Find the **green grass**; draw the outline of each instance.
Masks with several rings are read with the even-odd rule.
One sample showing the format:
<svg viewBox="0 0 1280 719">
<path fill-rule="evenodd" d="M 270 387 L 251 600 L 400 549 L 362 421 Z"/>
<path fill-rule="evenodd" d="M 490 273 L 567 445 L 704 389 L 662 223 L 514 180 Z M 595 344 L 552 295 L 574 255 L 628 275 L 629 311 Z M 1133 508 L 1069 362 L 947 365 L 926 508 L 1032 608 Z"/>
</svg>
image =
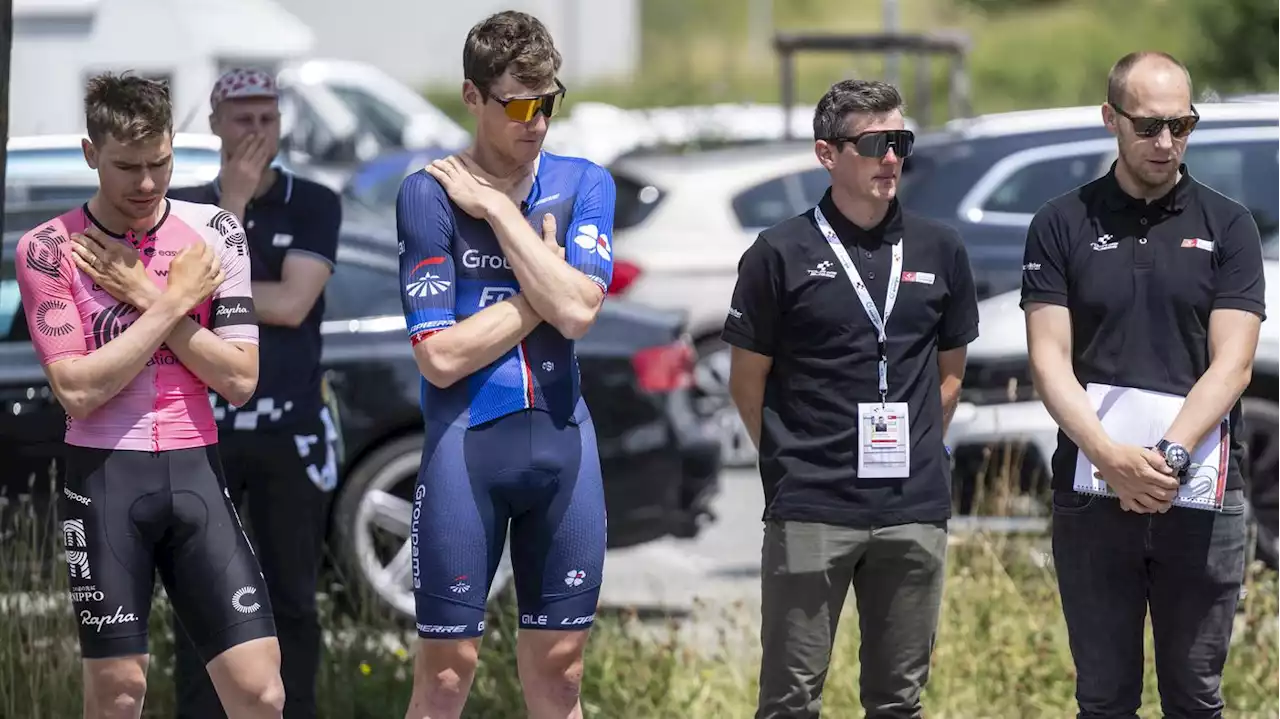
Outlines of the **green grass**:
<svg viewBox="0 0 1280 719">
<path fill-rule="evenodd" d="M 924 702 L 933 717 L 1061 717 L 1073 714 L 1073 670 L 1052 567 L 1045 564 L 1045 539 L 978 536 L 952 546 L 940 634 Z M 588 718 L 748 717 L 753 711 L 759 655 L 753 610 L 737 605 L 712 618 L 715 631 L 689 636 L 678 620 L 657 627 L 628 613 L 600 614 L 587 655 L 583 702 Z M 19 499 L 19 519 L 1 545 L 0 596 L 52 592 L 56 603 L 47 612 L 20 614 L 5 606 L 0 613 L 0 717 L 58 717 L 79 715 L 81 680 L 74 622 L 65 598 L 67 580 L 52 517 L 39 516 Z M 320 676 L 320 704 L 327 717 L 378 719 L 403 715 L 411 688 L 410 626 L 370 615 L 354 616 L 324 601 L 322 618 L 328 640 Z M 1247 596 L 1238 618 L 1223 684 L 1230 717 L 1274 717 L 1280 711 L 1277 648 L 1277 576 L 1256 566 L 1249 571 Z M 506 597 L 489 616 L 481 666 L 465 716 L 498 719 L 524 716 L 516 672 L 514 608 Z M 851 602 L 843 619 L 825 695 L 826 716 L 857 716 L 857 623 Z M 159 593 L 151 618 L 152 660 L 145 717 L 172 717 L 172 645 L 166 600 Z M 1159 716 L 1149 630 L 1143 718 Z M 988 502 L 1008 495 L 993 481 Z"/>
</svg>

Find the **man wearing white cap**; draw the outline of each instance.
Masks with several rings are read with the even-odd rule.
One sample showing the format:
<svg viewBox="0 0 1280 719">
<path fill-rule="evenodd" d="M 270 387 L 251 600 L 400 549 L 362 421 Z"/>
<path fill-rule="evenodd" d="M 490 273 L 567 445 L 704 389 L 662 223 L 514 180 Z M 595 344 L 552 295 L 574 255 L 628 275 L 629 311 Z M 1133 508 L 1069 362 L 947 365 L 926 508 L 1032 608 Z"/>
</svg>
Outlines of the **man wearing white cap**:
<svg viewBox="0 0 1280 719">
<path fill-rule="evenodd" d="M 255 396 L 237 410 L 216 394 L 212 398 L 229 494 L 238 507 L 248 494 L 248 523 L 275 612 L 286 695 L 285 718 L 316 717 L 315 686 L 320 650 L 320 630 L 316 608 L 316 588 L 331 497 L 337 481 L 339 434 L 322 388 L 320 321 L 324 311 L 323 290 L 333 271 L 341 216 L 340 199 L 329 189 L 272 166 L 280 141 L 280 116 L 275 78 L 257 69 L 234 69 L 222 75 L 211 92 L 210 127 L 222 140 L 222 165 L 218 179 L 207 185 L 170 192 L 175 199 L 217 205 L 238 218 L 246 233 L 238 236 L 238 251 L 249 255 L 254 303 L 260 326 L 260 377 Z M 176 627 L 179 718 L 222 717 L 212 685 L 182 630 Z"/>
</svg>

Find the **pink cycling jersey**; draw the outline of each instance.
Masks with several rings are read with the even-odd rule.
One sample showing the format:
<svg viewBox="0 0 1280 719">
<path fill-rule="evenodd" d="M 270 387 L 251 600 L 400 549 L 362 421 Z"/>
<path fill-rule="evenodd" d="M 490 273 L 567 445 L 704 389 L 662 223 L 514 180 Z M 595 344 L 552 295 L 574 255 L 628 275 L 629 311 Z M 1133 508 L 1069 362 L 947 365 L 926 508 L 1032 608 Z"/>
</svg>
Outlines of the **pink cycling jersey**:
<svg viewBox="0 0 1280 719">
<path fill-rule="evenodd" d="M 110 238 L 133 244 L 156 286 L 165 289 L 170 262 L 184 247 L 206 241 L 220 256 L 226 280 L 188 316 L 226 340 L 257 345 L 258 331 L 253 305 L 246 236 L 235 216 L 212 205 L 167 200 L 166 213 L 158 225 L 148 233 L 111 234 L 90 214 L 87 205 L 61 215 L 22 236 L 17 248 L 17 279 L 31 337 L 43 365 L 84 357 L 120 335 L 142 315 L 137 309 L 111 296 L 78 269 L 73 260 L 71 234 L 82 233 L 91 222 Z M 207 385 L 188 370 L 164 344 L 140 373 L 113 398 L 82 420 L 68 418 L 65 439 L 68 444 L 84 447 L 124 450 L 165 451 L 215 444 L 218 436 Z"/>
</svg>

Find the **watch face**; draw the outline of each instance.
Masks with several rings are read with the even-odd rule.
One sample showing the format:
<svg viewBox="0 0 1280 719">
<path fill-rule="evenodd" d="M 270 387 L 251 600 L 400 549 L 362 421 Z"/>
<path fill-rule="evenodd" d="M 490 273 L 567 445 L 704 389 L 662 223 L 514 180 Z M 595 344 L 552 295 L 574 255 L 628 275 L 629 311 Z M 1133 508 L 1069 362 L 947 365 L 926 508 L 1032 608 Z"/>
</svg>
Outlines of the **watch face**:
<svg viewBox="0 0 1280 719">
<path fill-rule="evenodd" d="M 1169 466 L 1175 470 L 1179 470 L 1185 467 L 1189 462 L 1189 456 L 1186 450 L 1179 446 L 1170 446 L 1166 452 L 1166 461 Z"/>
</svg>

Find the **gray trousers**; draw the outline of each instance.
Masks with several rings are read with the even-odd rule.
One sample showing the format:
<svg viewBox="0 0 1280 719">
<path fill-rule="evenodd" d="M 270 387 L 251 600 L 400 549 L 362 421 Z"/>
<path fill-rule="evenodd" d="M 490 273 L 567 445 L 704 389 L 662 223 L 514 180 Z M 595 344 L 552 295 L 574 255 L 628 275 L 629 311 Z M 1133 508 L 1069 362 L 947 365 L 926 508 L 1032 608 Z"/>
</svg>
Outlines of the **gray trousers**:
<svg viewBox="0 0 1280 719">
<path fill-rule="evenodd" d="M 820 716 L 823 689 L 840 615 L 850 585 L 854 589 L 860 628 L 860 697 L 867 719 L 922 717 L 921 694 L 927 681 L 942 599 L 947 543 L 946 524 L 911 524 L 863 530 L 816 523 L 766 522 L 762 559 L 762 659 L 756 719 L 815 719 Z"/>
</svg>

